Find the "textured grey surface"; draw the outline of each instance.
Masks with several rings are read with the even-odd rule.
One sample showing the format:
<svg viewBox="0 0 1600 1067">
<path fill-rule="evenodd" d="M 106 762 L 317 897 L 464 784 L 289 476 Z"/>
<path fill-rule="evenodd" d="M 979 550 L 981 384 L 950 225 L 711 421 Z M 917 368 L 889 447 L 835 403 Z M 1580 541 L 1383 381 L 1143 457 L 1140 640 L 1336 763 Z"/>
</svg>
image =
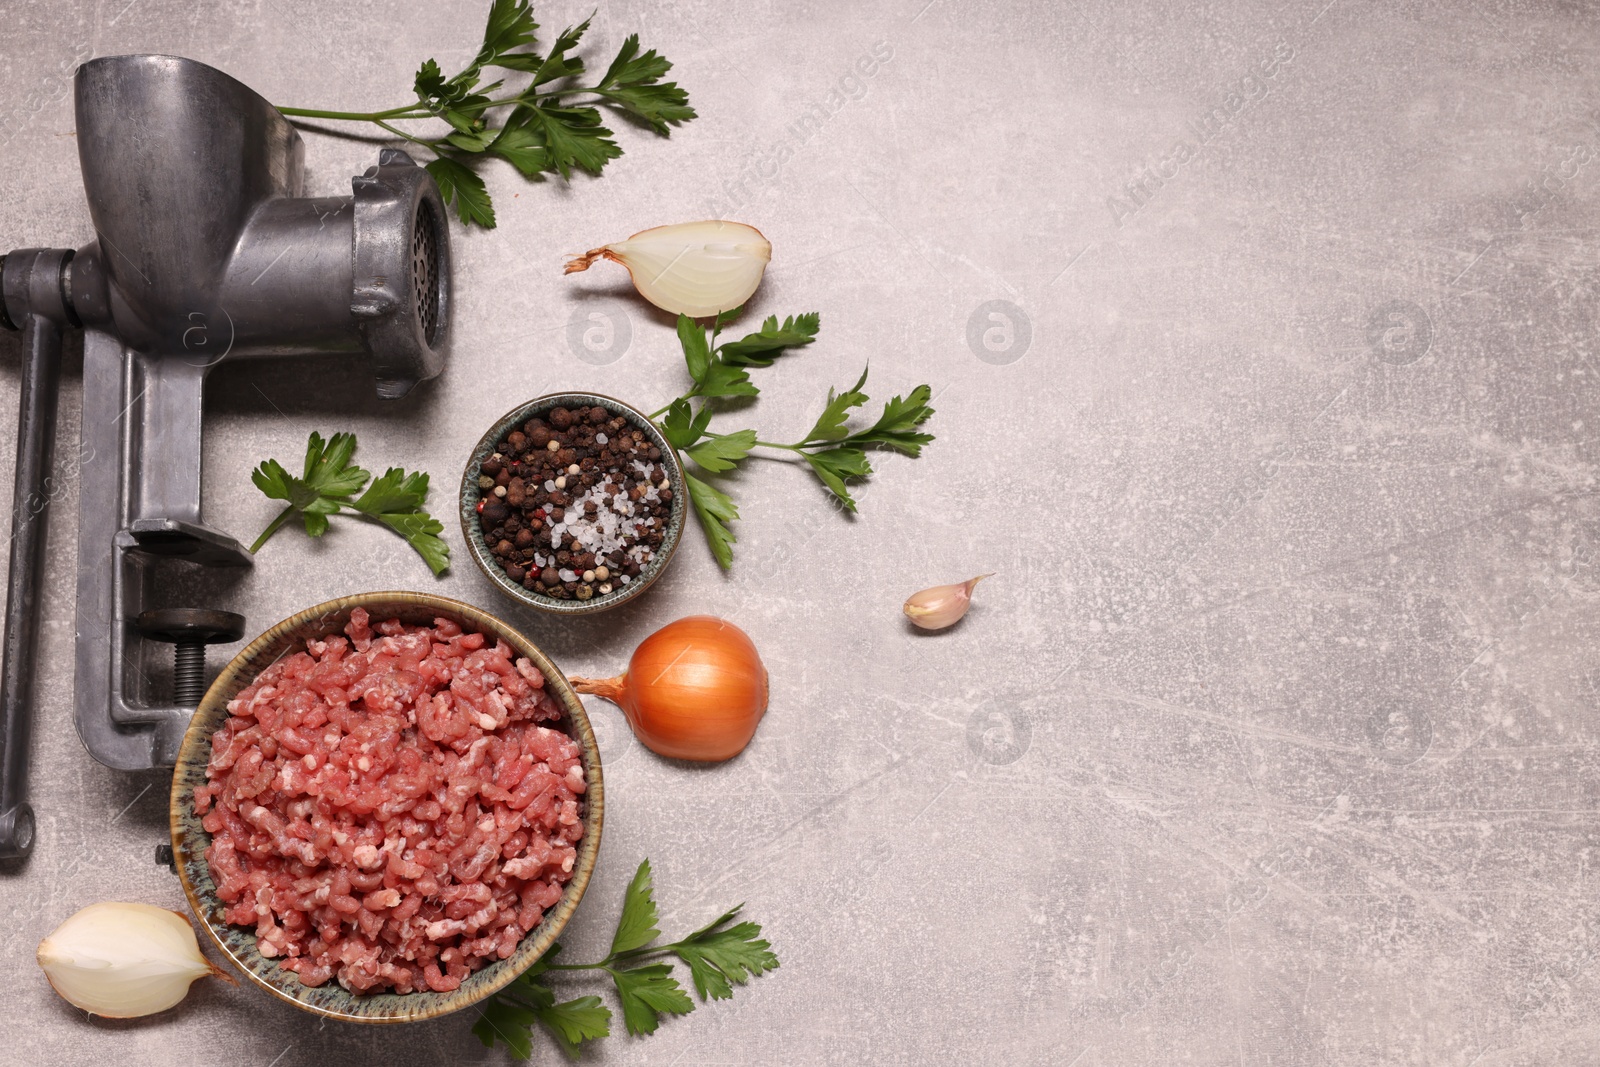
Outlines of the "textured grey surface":
<svg viewBox="0 0 1600 1067">
<path fill-rule="evenodd" d="M 208 399 L 206 507 L 213 523 L 248 537 L 272 514 L 246 477 L 262 456 L 294 457 L 309 430 L 357 429 L 365 460 L 431 470 L 440 512 L 473 440 L 510 403 L 554 388 L 597 388 L 653 408 L 683 382 L 672 331 L 608 268 L 564 280 L 560 257 L 662 222 L 723 214 L 761 226 L 776 248 L 755 312 L 822 311 L 822 341 L 764 374 L 757 425 L 793 434 L 869 359 L 877 393 L 933 384 L 940 441 L 918 462 L 887 458 L 853 522 L 832 514 L 804 473 L 767 463 L 740 480 L 739 563 L 723 578 L 692 531 L 667 577 L 633 609 L 582 622 L 539 619 L 502 600 L 465 560 L 437 584 L 397 540 L 347 523 L 318 545 L 284 532 L 239 585 L 209 591 L 250 616 L 252 632 L 325 596 L 375 588 L 439 589 L 515 619 L 573 673 L 614 669 L 644 633 L 687 612 L 725 614 L 753 633 L 773 672 L 772 711 L 745 757 L 697 772 L 653 759 L 600 704 L 610 810 L 597 878 L 567 940 L 576 957 L 599 950 L 629 872 L 651 856 L 670 929 L 685 928 L 742 899 L 773 937 L 783 969 L 641 1042 L 606 1041 L 604 1063 L 1407 1064 L 1494 1067 L 1600 1061 L 1593 860 L 1600 612 L 1595 381 L 1600 27 L 1590 4 L 1256 3 L 731 5 L 601 3 L 594 51 L 634 30 L 674 60 L 703 117 L 664 143 L 632 132 L 604 180 L 532 186 L 492 168 L 502 227 L 458 239 L 458 333 L 448 373 L 401 404 L 380 406 L 360 368 L 306 363 L 223 367 Z M 30 962 L 37 939 L 78 906 L 113 897 L 181 906 L 177 882 L 148 859 L 165 823 L 165 783 L 107 772 L 84 755 L 69 725 L 70 658 L 46 662 L 35 757 L 42 839 L 30 864 L 0 881 L 3 1060 L 20 1064 L 484 1062 L 464 1016 L 393 1033 L 324 1025 L 249 991 L 208 984 L 172 1013 L 134 1024 L 91 1023 L 51 995 Z M 476 45 L 480 3 L 8 3 L 0 79 L 0 246 L 77 244 L 87 239 L 64 70 L 88 55 L 166 50 L 220 65 L 283 105 L 397 105 L 420 58 L 462 62 Z M 961 628 L 934 638 L 909 632 L 897 606 L 916 587 L 996 571 Z M 64 646 L 73 633 L 71 491 L 51 531 L 48 634 Z M 597 367 L 568 345 L 570 320 L 619 310 L 632 339 L 619 359 Z M 351 142 L 308 137 L 314 192 L 335 194 L 369 154 Z M 16 347 L 0 337 L 0 470 L 9 470 Z M 67 455 L 78 425 L 72 376 L 57 451 Z M 876 46 L 893 53 L 869 78 L 840 82 Z M 586 5 L 545 3 L 546 25 L 582 19 Z"/>
</svg>

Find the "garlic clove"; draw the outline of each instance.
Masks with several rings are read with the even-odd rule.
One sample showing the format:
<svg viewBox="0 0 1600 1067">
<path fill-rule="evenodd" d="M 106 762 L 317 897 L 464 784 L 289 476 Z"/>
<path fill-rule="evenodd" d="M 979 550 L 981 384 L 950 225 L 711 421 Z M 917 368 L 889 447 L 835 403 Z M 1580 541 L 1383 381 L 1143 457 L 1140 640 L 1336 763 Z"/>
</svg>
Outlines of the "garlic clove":
<svg viewBox="0 0 1600 1067">
<path fill-rule="evenodd" d="M 155 906 L 133 903 L 98 903 L 77 911 L 40 943 L 36 958 L 56 992 L 78 1008 L 108 1018 L 132 1018 L 167 1010 L 182 1001 L 193 981 L 210 974 L 226 977 L 201 954 L 193 928 L 184 915 Z"/>
<path fill-rule="evenodd" d="M 639 293 L 665 311 L 701 319 L 743 306 L 758 286 L 771 256 L 771 245 L 758 229 L 741 223 L 722 220 L 696 222 L 661 226 L 636 233 L 626 240 L 596 248 L 567 262 L 564 273 L 582 272 L 602 257 L 626 266 Z"/>
<path fill-rule="evenodd" d="M 961 583 L 933 587 L 919 591 L 908 598 L 903 606 L 903 612 L 912 623 L 923 629 L 936 630 L 951 626 L 965 615 L 970 605 L 972 591 L 983 578 L 992 577 L 992 573 L 980 575 Z"/>
</svg>

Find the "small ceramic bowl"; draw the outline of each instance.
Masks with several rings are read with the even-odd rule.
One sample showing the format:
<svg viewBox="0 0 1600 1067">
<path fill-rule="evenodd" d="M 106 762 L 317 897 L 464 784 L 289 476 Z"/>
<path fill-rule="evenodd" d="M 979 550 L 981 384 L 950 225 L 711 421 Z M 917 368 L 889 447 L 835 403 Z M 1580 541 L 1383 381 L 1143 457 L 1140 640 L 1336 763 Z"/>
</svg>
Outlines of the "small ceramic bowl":
<svg viewBox="0 0 1600 1067">
<path fill-rule="evenodd" d="M 189 903 L 214 944 L 248 980 L 278 998 L 318 1015 L 359 1023 L 403 1023 L 439 1017 L 477 1003 L 507 985 L 543 955 L 558 938 L 586 889 L 598 854 L 604 810 L 601 762 L 591 726 L 564 673 L 521 633 L 471 605 L 435 595 L 406 592 L 377 592 L 339 598 L 302 611 L 269 629 L 234 657 L 207 691 L 185 734 L 175 766 L 170 805 L 171 838 L 175 862 Z M 212 736 L 227 718 L 227 704 L 272 662 L 304 646 L 304 641 L 341 632 L 355 607 L 365 608 L 374 620 L 396 617 L 409 624 L 430 624 L 438 617 L 450 618 L 466 628 L 504 641 L 537 666 L 565 712 L 555 725 L 578 741 L 587 784 L 584 800 L 584 828 L 571 878 L 558 902 L 523 939 L 512 956 L 475 971 L 453 992 L 353 994 L 334 980 L 314 989 L 303 985 L 297 975 L 258 953 L 254 930 L 227 924 L 204 853 L 211 840 L 193 806 L 194 788 L 205 783 Z"/>
<path fill-rule="evenodd" d="M 543 396 L 516 407 L 498 420 L 480 440 L 465 467 L 460 489 L 460 513 L 463 538 L 476 565 L 506 595 L 537 610 L 558 615 L 585 615 L 610 610 L 638 597 L 658 579 L 668 565 L 679 544 L 686 517 L 687 494 L 682 471 L 674 451 L 648 417 L 628 404 L 596 393 L 569 392 Z M 511 580 L 490 551 L 479 520 L 478 505 L 484 494 L 478 483 L 482 462 L 494 453 L 499 442 L 532 419 L 559 407 L 590 407 L 599 406 L 628 421 L 633 428 L 640 430 L 661 451 L 661 462 L 667 471 L 673 498 L 663 542 L 648 565 L 626 585 L 617 585 L 612 592 L 585 600 L 560 600 L 542 596 Z"/>
</svg>

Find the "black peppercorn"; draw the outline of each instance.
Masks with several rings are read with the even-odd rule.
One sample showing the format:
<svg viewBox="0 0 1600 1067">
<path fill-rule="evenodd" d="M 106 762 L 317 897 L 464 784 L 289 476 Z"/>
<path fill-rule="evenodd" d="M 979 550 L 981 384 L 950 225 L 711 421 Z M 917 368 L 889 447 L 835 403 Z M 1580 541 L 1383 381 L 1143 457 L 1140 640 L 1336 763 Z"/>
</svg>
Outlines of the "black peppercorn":
<svg viewBox="0 0 1600 1067">
<path fill-rule="evenodd" d="M 537 595 L 552 599 L 599 599 L 626 587 L 615 578 L 639 578 L 664 542 L 674 500 L 661 452 L 633 421 L 596 406 L 551 409 L 543 418 L 531 418 L 501 441 L 502 458 L 480 462 L 480 475 L 492 486 L 503 486 L 503 497 L 486 496 L 480 512 L 480 526 L 494 559 L 510 580 Z M 596 582 L 582 582 L 581 575 L 605 567 L 610 577 Z M 573 574 L 580 581 L 562 582 L 562 574 Z"/>
</svg>

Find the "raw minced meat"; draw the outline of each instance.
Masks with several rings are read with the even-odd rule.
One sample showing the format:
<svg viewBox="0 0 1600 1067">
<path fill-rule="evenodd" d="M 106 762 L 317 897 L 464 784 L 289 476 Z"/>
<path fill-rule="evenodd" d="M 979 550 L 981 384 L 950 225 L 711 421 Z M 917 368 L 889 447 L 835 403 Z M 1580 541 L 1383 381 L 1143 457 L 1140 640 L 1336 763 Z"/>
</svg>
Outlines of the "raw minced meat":
<svg viewBox="0 0 1600 1067">
<path fill-rule="evenodd" d="M 453 990 L 475 969 L 513 954 L 519 941 L 559 899 L 575 864 L 586 784 L 578 746 L 568 734 L 542 726 L 562 714 L 539 669 L 508 646 L 438 617 L 430 628 L 388 619 L 371 626 L 367 611 L 356 609 L 341 635 L 314 641 L 269 666 L 228 704 L 229 717 L 213 736 L 206 784 L 195 789 L 194 804 L 213 840 L 205 852 L 228 923 L 255 927 L 259 951 L 313 987 L 334 978 L 353 992 Z"/>
</svg>

